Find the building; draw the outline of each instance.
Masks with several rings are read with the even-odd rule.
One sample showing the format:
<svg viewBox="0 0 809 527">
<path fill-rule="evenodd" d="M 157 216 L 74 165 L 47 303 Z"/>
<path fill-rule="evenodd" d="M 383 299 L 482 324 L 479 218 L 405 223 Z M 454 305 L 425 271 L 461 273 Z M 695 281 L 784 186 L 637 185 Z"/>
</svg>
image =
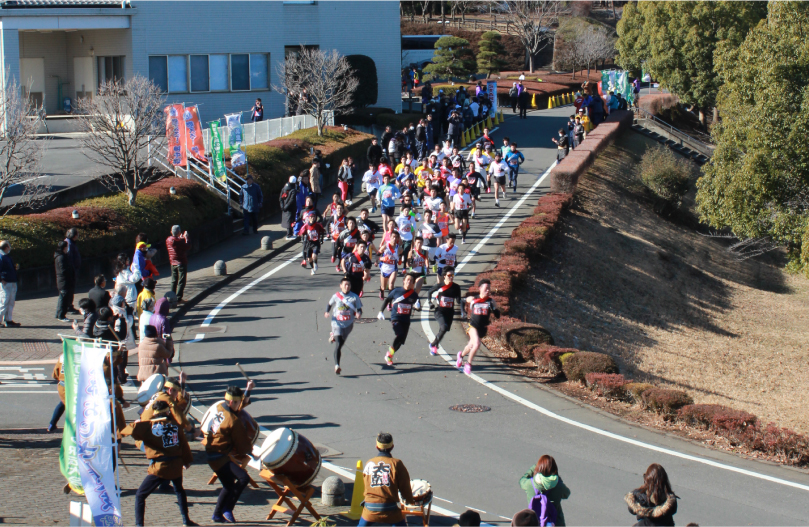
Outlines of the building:
<svg viewBox="0 0 809 527">
<path fill-rule="evenodd" d="M 398 2 L 388 1 L 372 2 L 352 1 L 208 1 L 4 0 L 0 2 L 0 67 L 30 87 L 30 96 L 44 105 L 48 114 L 64 113 L 65 101 L 91 97 L 104 79 L 125 78 L 139 74 L 150 78 L 167 92 L 167 101 L 199 105 L 203 121 L 215 120 L 227 113 L 243 111 L 243 123 L 249 120 L 249 111 L 258 97 L 263 100 L 266 119 L 284 115 L 285 98 L 270 87 L 280 84 L 277 68 L 286 55 L 303 45 L 338 50 L 342 55 L 365 54 L 375 61 L 379 82 L 378 106 L 401 110 L 400 79 L 401 51 Z"/>
</svg>

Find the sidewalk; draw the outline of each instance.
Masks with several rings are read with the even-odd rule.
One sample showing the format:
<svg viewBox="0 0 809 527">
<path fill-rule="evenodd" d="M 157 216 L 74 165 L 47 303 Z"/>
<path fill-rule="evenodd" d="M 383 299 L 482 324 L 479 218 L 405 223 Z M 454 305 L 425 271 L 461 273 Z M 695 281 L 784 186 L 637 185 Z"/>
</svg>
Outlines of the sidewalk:
<svg viewBox="0 0 809 527">
<path fill-rule="evenodd" d="M 171 311 L 172 324 L 176 327 L 180 317 L 201 299 L 248 271 L 259 266 L 279 253 L 298 242 L 285 240 L 286 231 L 280 225 L 282 215 L 278 214 L 269 218 L 264 224 L 260 225 L 258 234 L 243 236 L 238 232 L 223 242 L 189 257 L 187 284 L 183 296 L 188 302 Z M 0 365 L 13 365 L 29 363 L 55 363 L 62 350 L 59 334 L 75 334 L 70 324 L 57 321 L 55 315 L 58 294 L 55 290 L 52 295 L 17 300 L 14 310 L 14 320 L 22 324 L 20 328 L 0 328 Z M 159 275 L 157 279 L 156 296 L 160 299 L 170 289 L 171 281 L 170 265 L 158 266 Z M 355 199 L 349 210 L 356 214 L 367 200 L 367 195 L 359 197 L 361 185 L 355 185 Z M 215 276 L 213 272 L 214 262 L 224 260 L 227 265 L 228 276 Z M 332 187 L 324 193 L 319 202 L 321 212 L 331 201 Z M 273 240 L 273 250 L 261 250 L 261 238 L 268 236 Z M 86 297 L 90 287 L 84 287 L 76 291 L 74 305 L 78 305 L 79 299 Z M 137 365 L 137 354 L 129 353 L 130 365 Z M 68 315 L 68 319 L 81 321 L 81 315 Z M 111 290 L 114 284 L 108 276 L 107 290 Z"/>
</svg>

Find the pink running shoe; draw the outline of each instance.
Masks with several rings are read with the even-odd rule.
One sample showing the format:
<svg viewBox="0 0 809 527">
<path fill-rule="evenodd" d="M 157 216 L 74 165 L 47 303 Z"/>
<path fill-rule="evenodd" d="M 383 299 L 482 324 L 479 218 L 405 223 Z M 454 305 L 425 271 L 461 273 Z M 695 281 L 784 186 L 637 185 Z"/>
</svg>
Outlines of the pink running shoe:
<svg viewBox="0 0 809 527">
<path fill-rule="evenodd" d="M 388 351 L 385 356 L 385 361 L 387 366 L 392 366 L 393 364 L 393 356 L 391 352 L 389 351 Z"/>
<path fill-rule="evenodd" d="M 438 352 L 438 347 L 431 344 L 429 347 L 430 351 L 430 353 L 432 356 L 436 356 Z"/>
<path fill-rule="evenodd" d="M 471 375 L 471 364 L 468 363 L 464 365 L 464 369 L 463 370 L 466 375 Z"/>
<path fill-rule="evenodd" d="M 462 352 L 457 352 L 456 368 L 461 368 L 463 364 L 463 359 Z"/>
</svg>

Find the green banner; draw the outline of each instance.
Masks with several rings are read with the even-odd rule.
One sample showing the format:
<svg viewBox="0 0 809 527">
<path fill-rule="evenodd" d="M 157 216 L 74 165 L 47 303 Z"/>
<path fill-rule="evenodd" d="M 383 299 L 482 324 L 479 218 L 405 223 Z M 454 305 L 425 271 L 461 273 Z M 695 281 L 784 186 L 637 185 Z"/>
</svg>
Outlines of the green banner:
<svg viewBox="0 0 809 527">
<path fill-rule="evenodd" d="M 65 420 L 60 455 L 60 469 L 72 489 L 83 495 L 83 488 L 79 471 L 76 444 L 76 429 L 77 391 L 81 361 L 81 344 L 74 339 L 63 339 L 63 346 L 62 365 L 65 375 Z"/>
<path fill-rule="evenodd" d="M 224 180 L 226 175 L 226 170 L 224 158 L 224 151 L 219 130 L 219 123 L 215 121 L 211 123 L 211 145 L 213 169 L 214 176 L 220 180 Z"/>
</svg>

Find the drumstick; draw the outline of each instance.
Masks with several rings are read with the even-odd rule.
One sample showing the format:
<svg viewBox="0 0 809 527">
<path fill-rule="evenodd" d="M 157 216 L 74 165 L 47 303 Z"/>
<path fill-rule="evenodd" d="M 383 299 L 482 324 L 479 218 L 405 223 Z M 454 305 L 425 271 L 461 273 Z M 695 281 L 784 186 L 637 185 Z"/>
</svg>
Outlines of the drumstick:
<svg viewBox="0 0 809 527">
<path fill-rule="evenodd" d="M 237 361 L 236 366 L 238 367 L 242 374 L 248 382 L 251 380 L 239 363 Z"/>
<path fill-rule="evenodd" d="M 248 389 L 245 393 L 242 399 L 240 400 L 238 410 L 236 411 L 241 411 L 245 401 L 249 395 L 250 390 Z M 236 366 L 238 367 L 242 374 L 248 382 L 248 384 L 251 380 L 239 363 L 237 361 Z"/>
</svg>

